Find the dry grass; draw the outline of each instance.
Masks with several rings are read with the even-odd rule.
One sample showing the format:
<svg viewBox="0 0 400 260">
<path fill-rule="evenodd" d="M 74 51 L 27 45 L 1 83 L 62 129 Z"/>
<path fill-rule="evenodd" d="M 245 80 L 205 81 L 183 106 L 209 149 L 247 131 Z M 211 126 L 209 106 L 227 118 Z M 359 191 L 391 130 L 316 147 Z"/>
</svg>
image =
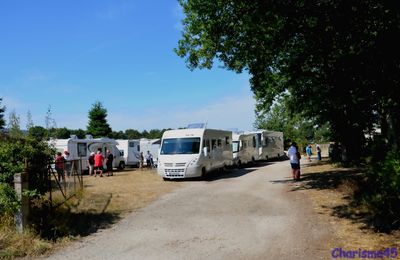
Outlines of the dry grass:
<svg viewBox="0 0 400 260">
<path fill-rule="evenodd" d="M 350 204 L 353 193 L 357 190 L 357 182 L 355 181 L 360 175 L 360 171 L 356 169 L 350 169 L 338 167 L 323 161 L 322 163 L 316 163 L 303 167 L 302 171 L 303 179 L 300 185 L 295 189 L 306 194 L 310 198 L 313 203 L 314 210 L 323 218 L 330 223 L 331 223 L 335 231 L 335 235 L 336 239 L 333 241 L 332 248 L 340 247 L 349 250 L 358 250 L 359 248 L 367 250 L 378 250 L 390 247 L 400 247 L 400 231 L 392 232 L 391 234 L 377 233 L 368 226 L 363 218 L 365 210 L 360 206 L 355 206 Z"/>
<path fill-rule="evenodd" d="M 50 252 L 66 246 L 70 241 L 79 239 L 80 237 L 89 235 L 103 228 L 108 228 L 127 214 L 143 207 L 154 200 L 180 186 L 180 183 L 174 182 L 165 182 L 156 174 L 155 170 L 151 170 L 125 169 L 127 170 L 117 172 L 111 177 L 99 177 L 84 176 L 83 180 L 84 186 L 84 190 L 80 196 L 69 200 L 68 202 L 57 208 L 51 219 L 44 219 L 47 230 L 42 231 L 42 236 L 45 232 L 48 239 L 41 238 L 33 232 L 26 232 L 23 234 L 16 233 L 12 219 L 1 219 L 0 224 L 0 259 L 12 259 L 16 257 L 31 257 L 49 253 Z M 58 201 L 57 193 L 54 193 L 54 200 Z"/>
</svg>

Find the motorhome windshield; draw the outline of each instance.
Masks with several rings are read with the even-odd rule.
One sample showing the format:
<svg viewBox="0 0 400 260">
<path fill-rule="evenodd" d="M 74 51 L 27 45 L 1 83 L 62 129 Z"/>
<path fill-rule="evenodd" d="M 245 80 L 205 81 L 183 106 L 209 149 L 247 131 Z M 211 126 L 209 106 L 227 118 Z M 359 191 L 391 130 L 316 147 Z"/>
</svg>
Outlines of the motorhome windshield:
<svg viewBox="0 0 400 260">
<path fill-rule="evenodd" d="M 233 141 L 232 144 L 232 148 L 233 152 L 238 152 L 239 150 L 239 141 Z"/>
<path fill-rule="evenodd" d="M 173 154 L 198 154 L 200 151 L 200 138 L 172 138 L 170 139 L 164 139 L 162 143 L 160 154 L 164 155 Z"/>
</svg>

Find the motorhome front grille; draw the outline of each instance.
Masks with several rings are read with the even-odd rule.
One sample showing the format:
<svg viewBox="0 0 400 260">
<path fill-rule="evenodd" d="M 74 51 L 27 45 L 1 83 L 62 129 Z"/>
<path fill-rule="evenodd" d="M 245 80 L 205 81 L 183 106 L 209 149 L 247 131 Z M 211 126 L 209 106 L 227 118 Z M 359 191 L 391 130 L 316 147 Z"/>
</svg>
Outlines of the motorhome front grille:
<svg viewBox="0 0 400 260">
<path fill-rule="evenodd" d="M 185 167 L 186 165 L 186 163 L 177 163 L 176 162 L 175 167 Z"/>
<path fill-rule="evenodd" d="M 164 166 L 167 167 L 172 167 L 173 165 L 173 163 L 164 163 Z"/>
<path fill-rule="evenodd" d="M 171 177 L 184 177 L 184 173 L 185 169 L 165 169 L 164 171 L 166 176 Z"/>
</svg>

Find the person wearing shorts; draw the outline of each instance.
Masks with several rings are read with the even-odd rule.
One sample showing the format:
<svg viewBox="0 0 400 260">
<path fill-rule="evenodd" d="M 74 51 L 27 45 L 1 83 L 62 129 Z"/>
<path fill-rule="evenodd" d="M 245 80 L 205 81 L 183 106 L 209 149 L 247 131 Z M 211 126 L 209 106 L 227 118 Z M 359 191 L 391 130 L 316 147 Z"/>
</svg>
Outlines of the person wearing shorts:
<svg viewBox="0 0 400 260">
<path fill-rule="evenodd" d="M 103 162 L 104 158 L 101 152 L 102 151 L 97 151 L 97 154 L 95 156 L 94 173 L 96 178 L 98 172 L 100 172 L 100 177 L 103 177 Z"/>
<path fill-rule="evenodd" d="M 292 174 L 293 180 L 295 180 L 299 179 L 300 167 L 300 161 L 299 154 L 297 146 L 298 145 L 294 142 L 293 141 L 289 149 L 288 150 L 288 156 L 290 160 L 291 170 L 292 168 Z"/>
</svg>

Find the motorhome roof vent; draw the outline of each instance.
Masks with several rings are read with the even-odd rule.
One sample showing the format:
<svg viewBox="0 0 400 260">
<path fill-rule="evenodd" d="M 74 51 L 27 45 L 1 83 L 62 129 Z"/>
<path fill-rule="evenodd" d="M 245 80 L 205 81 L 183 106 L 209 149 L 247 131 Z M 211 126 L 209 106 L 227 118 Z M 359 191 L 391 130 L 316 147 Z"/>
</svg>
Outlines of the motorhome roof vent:
<svg viewBox="0 0 400 260">
<path fill-rule="evenodd" d="M 202 129 L 206 128 L 206 123 L 191 123 L 193 124 L 189 124 L 187 127 L 187 129 Z"/>
<path fill-rule="evenodd" d="M 75 135 L 70 135 L 70 139 L 77 139 L 79 138 Z"/>
<path fill-rule="evenodd" d="M 89 134 L 87 136 L 86 134 L 86 139 L 93 139 L 93 136 Z"/>
</svg>

